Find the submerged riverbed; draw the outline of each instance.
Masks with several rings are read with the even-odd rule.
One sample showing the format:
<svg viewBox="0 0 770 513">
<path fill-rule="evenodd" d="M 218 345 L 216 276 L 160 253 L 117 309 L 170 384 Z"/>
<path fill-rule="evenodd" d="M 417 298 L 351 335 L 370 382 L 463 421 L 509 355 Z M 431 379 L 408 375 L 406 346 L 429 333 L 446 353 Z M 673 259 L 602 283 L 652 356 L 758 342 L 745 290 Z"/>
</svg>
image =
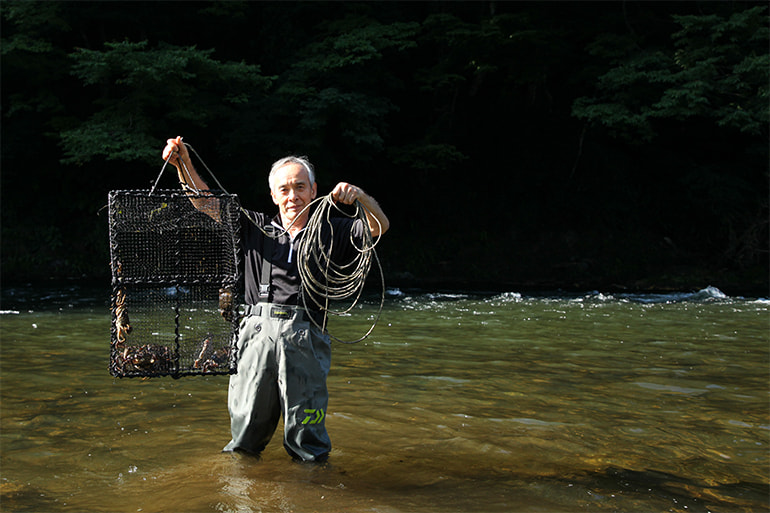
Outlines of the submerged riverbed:
<svg viewBox="0 0 770 513">
<path fill-rule="evenodd" d="M 453 294 L 390 290 L 379 323 L 370 337 L 356 345 L 334 344 L 327 426 L 335 449 L 325 466 L 294 464 L 282 449 L 280 430 L 260 459 L 219 452 L 230 438 L 226 404 L 227 376 L 116 380 L 108 374 L 109 330 L 108 291 L 75 287 L 55 290 L 5 289 L 0 316 L 1 503 L 3 511 L 375 512 L 734 511 L 767 511 L 770 492 L 770 411 L 768 404 L 770 302 L 766 299 L 729 298 L 712 288 L 695 293 L 657 295 L 553 294 Z M 360 337 L 371 324 L 379 301 L 373 300 L 331 325 L 332 333 L 345 341 Z"/>
</svg>

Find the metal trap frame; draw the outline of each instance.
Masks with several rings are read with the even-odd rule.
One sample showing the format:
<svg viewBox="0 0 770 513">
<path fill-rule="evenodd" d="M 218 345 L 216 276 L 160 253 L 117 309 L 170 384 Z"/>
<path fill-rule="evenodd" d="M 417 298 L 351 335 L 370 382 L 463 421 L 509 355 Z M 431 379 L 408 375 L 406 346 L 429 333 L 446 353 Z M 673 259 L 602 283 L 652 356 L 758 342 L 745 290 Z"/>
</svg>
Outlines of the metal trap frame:
<svg viewBox="0 0 770 513">
<path fill-rule="evenodd" d="M 237 196 L 218 191 L 118 190 L 109 192 L 109 236 L 112 280 L 110 374 L 116 377 L 147 377 L 233 374 L 237 372 L 239 253 L 239 229 L 240 207 Z"/>
</svg>

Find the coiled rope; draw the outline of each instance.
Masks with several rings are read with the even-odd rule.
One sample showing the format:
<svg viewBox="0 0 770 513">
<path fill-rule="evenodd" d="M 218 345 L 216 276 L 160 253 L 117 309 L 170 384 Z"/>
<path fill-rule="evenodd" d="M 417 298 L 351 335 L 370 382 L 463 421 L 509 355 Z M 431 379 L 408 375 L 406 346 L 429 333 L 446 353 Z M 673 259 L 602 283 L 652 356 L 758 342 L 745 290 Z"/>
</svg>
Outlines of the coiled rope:
<svg viewBox="0 0 770 513">
<path fill-rule="evenodd" d="M 354 205 L 355 209 L 353 215 L 341 210 L 329 193 L 312 201 L 297 215 L 291 225 L 276 233 L 269 233 L 253 219 L 246 210 L 240 207 L 245 216 L 267 237 L 277 238 L 287 233 L 291 226 L 309 210 L 316 207 L 309 216 L 298 250 L 298 267 L 302 290 L 308 292 L 299 294 L 308 313 L 314 307 L 324 313 L 322 323 L 318 323 L 312 315 L 308 316 L 315 325 L 323 331 L 327 330 L 328 315 L 347 315 L 359 303 L 373 260 L 377 264 L 381 286 L 380 303 L 374 321 L 364 335 L 352 341 L 342 340 L 329 333 L 335 341 L 346 344 L 355 344 L 367 338 L 375 328 L 384 306 L 385 294 L 384 273 L 375 249 L 381 237 L 374 238 L 370 229 L 365 206 L 357 200 Z M 350 262 L 343 264 L 335 263 L 332 258 L 334 236 L 331 218 L 335 211 L 342 216 L 359 220 L 363 225 L 363 238 L 360 247 L 351 235 L 350 242 L 357 254 Z M 225 194 L 229 194 L 190 143 L 182 142 L 195 155 L 218 186 Z M 203 192 L 196 188 L 189 171 L 183 160 L 179 159 L 192 187 L 184 183 L 182 187 L 198 194 Z M 172 155 L 168 156 L 150 193 L 154 191 Z M 328 241 L 323 240 L 323 226 L 328 226 L 331 231 Z M 313 267 L 320 272 L 320 276 L 314 275 Z M 342 302 L 349 305 L 345 307 L 335 306 Z M 379 224 L 379 220 L 372 215 L 373 219 Z"/>
<path fill-rule="evenodd" d="M 310 310 L 307 303 L 308 299 L 319 309 L 324 312 L 323 326 L 319 325 L 313 320 L 320 329 L 325 330 L 328 314 L 337 315 L 346 315 L 358 304 L 373 262 L 377 263 L 381 285 L 380 304 L 374 322 L 363 336 L 353 341 L 344 341 L 330 334 L 330 337 L 339 342 L 349 344 L 360 342 L 369 336 L 378 322 L 384 304 L 385 292 L 384 276 L 375 248 L 381 237 L 374 238 L 369 227 L 365 206 L 358 201 L 355 202 L 355 212 L 351 215 L 341 210 L 330 194 L 313 201 L 306 209 L 316 203 L 316 208 L 309 217 L 298 251 L 298 269 L 303 288 L 306 293 L 301 295 L 306 310 Z M 356 251 L 354 258 L 348 263 L 340 264 L 332 260 L 334 235 L 331 217 L 335 210 L 342 215 L 360 220 L 364 228 L 364 234 L 360 247 L 351 234 L 350 243 Z M 327 242 L 322 237 L 324 225 L 332 231 Z M 336 309 L 332 306 L 349 301 L 347 308 Z M 320 276 L 314 275 L 313 268 L 318 269 Z M 372 219 L 379 221 L 374 215 Z"/>
</svg>

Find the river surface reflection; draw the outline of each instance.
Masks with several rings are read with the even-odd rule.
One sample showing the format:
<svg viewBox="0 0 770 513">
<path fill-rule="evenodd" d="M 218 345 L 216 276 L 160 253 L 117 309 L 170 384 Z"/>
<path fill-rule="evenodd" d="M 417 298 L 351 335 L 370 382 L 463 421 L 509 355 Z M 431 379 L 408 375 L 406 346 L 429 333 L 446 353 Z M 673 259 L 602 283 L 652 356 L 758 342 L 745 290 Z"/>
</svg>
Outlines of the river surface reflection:
<svg viewBox="0 0 770 513">
<path fill-rule="evenodd" d="M 261 459 L 219 452 L 229 439 L 225 376 L 117 380 L 108 374 L 109 320 L 108 291 L 76 287 L 52 290 L 24 288 L 4 290 L 0 317 L 1 507 L 3 511 L 382 512 L 724 511 L 768 511 L 770 422 L 768 395 L 770 301 L 727 297 L 711 287 L 695 294 L 611 295 L 442 294 L 391 290 L 374 334 L 355 346 L 334 343 L 327 426 L 335 448 L 325 467 L 292 463 L 276 435 Z M 378 299 L 330 325 L 333 333 L 343 340 L 357 339 L 371 325 Z"/>
</svg>

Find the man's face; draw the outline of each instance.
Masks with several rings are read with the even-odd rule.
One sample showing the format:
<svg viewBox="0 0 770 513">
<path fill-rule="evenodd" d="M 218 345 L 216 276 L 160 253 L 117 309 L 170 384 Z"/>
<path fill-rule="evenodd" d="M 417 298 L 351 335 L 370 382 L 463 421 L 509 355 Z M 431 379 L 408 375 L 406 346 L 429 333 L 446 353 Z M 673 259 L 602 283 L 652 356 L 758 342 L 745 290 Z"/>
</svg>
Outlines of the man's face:
<svg viewBox="0 0 770 513">
<path fill-rule="evenodd" d="M 271 191 L 271 195 L 274 202 L 279 208 L 282 219 L 285 224 L 293 222 L 300 213 L 316 196 L 317 187 L 315 183 L 310 184 L 308 172 L 301 164 L 289 163 L 276 170 L 273 179 L 273 185 Z M 302 219 L 298 220 L 293 226 L 297 227 L 305 227 L 309 213 L 305 212 Z"/>
</svg>

